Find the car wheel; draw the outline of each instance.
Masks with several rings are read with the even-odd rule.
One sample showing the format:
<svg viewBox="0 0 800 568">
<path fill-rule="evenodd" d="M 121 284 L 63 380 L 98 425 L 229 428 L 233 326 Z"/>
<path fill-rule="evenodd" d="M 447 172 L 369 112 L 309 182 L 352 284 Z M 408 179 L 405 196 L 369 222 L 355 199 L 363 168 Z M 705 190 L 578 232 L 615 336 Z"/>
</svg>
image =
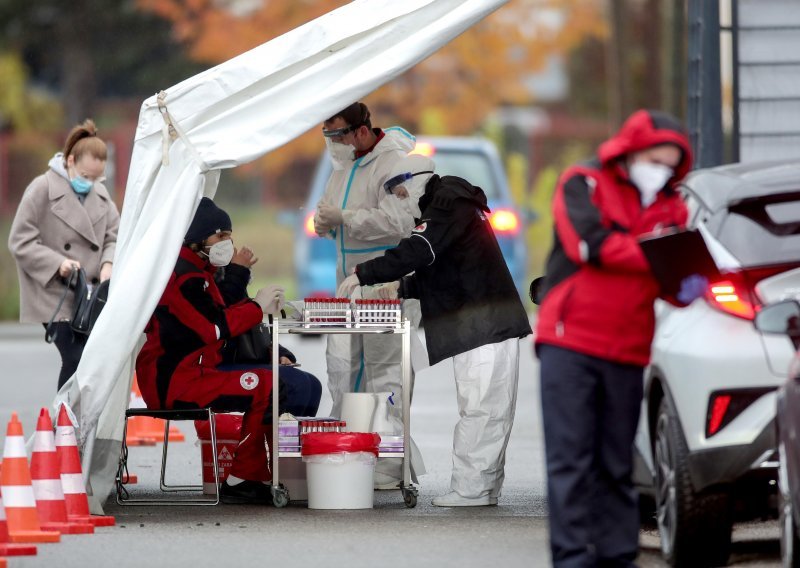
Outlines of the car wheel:
<svg viewBox="0 0 800 568">
<path fill-rule="evenodd" d="M 688 465 L 688 450 L 675 412 L 668 400 L 664 398 L 660 405 L 656 423 L 654 448 L 657 519 L 663 557 L 673 566 L 719 566 L 725 564 L 731 551 L 732 513 L 729 493 L 723 489 L 707 490 L 697 494 L 692 487 Z"/>
<path fill-rule="evenodd" d="M 789 483 L 785 446 L 784 442 L 780 440 L 779 447 L 778 494 L 779 498 L 779 518 L 781 533 L 781 551 L 782 565 L 786 568 L 800 568 L 800 541 L 798 534 L 793 512 L 793 505 Z"/>
</svg>

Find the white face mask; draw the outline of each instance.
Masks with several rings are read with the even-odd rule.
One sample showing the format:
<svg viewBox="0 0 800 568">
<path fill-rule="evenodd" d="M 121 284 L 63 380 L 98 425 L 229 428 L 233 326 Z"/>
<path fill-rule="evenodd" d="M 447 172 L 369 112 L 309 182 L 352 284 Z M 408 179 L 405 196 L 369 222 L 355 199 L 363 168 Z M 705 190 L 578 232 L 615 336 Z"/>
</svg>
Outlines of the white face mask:
<svg viewBox="0 0 800 568">
<path fill-rule="evenodd" d="M 354 160 L 355 149 L 352 145 L 334 142 L 329 138 L 326 138 L 325 140 L 328 151 L 331 157 L 334 169 L 339 170 L 345 169 L 349 163 Z"/>
<path fill-rule="evenodd" d="M 232 260 L 234 253 L 234 245 L 232 239 L 226 239 L 210 246 L 207 254 L 209 261 L 213 266 L 218 267 L 227 266 Z"/>
<path fill-rule="evenodd" d="M 643 206 L 647 207 L 655 201 L 657 195 L 674 175 L 674 170 L 666 165 L 642 161 L 637 161 L 632 164 L 629 169 L 629 175 L 632 182 L 640 191 Z"/>
</svg>

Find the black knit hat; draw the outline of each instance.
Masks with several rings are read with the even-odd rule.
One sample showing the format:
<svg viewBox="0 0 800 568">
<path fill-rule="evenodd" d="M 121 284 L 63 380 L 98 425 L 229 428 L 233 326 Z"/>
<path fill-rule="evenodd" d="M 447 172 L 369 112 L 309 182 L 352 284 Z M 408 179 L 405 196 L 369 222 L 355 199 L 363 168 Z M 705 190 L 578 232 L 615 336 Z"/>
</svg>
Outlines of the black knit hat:
<svg viewBox="0 0 800 568">
<path fill-rule="evenodd" d="M 185 239 L 185 243 L 200 243 L 210 236 L 221 231 L 232 231 L 232 223 L 228 214 L 220 208 L 209 198 L 203 197 L 200 202 L 194 217 L 186 234 Z"/>
</svg>

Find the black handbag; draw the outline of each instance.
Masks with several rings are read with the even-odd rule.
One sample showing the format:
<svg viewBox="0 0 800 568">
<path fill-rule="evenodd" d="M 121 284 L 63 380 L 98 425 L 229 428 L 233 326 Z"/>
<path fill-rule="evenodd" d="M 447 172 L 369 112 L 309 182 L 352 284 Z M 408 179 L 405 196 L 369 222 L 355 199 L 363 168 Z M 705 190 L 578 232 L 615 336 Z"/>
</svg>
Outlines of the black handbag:
<svg viewBox="0 0 800 568">
<path fill-rule="evenodd" d="M 244 364 L 272 364 L 272 336 L 271 331 L 272 315 L 269 315 L 269 324 L 259 323 L 245 332 L 228 340 L 222 350 L 223 363 L 239 365 Z M 281 311 L 282 317 L 286 317 L 285 312 Z"/>
<path fill-rule="evenodd" d="M 95 286 L 89 284 L 85 271 L 81 269 L 74 269 L 65 283 L 65 290 L 51 318 L 46 327 L 45 340 L 51 344 L 55 339 L 56 331 L 53 325 L 54 320 L 59 312 L 70 289 L 74 290 L 74 304 L 73 313 L 69 323 L 73 332 L 88 336 L 107 301 L 110 279 Z"/>
</svg>

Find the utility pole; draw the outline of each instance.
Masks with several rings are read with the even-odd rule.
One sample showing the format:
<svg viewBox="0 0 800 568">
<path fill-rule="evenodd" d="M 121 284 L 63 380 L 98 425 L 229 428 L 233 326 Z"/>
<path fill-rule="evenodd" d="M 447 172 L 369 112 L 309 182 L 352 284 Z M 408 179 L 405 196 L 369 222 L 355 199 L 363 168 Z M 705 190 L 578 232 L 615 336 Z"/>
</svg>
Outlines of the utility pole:
<svg viewBox="0 0 800 568">
<path fill-rule="evenodd" d="M 608 74 L 608 95 L 611 123 L 613 128 L 618 127 L 631 110 L 630 83 L 630 75 L 627 68 L 625 56 L 628 46 L 625 22 L 626 18 L 625 14 L 626 0 L 609 0 L 609 20 L 611 24 L 611 33 L 608 44 L 607 56 Z"/>
</svg>

